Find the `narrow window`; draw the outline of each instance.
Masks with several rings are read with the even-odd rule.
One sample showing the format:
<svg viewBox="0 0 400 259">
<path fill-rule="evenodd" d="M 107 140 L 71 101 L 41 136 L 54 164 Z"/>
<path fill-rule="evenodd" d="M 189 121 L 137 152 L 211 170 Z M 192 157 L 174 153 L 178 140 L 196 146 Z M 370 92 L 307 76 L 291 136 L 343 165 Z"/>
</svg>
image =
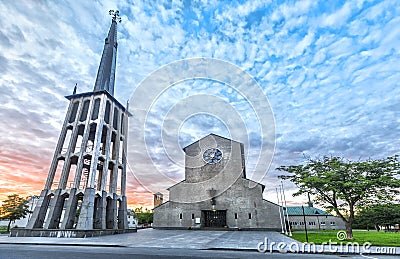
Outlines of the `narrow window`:
<svg viewBox="0 0 400 259">
<path fill-rule="evenodd" d="M 80 120 L 82 122 L 86 120 L 89 107 L 89 105 L 90 101 L 88 100 L 86 100 L 83 105 L 83 108 L 81 113 Z"/>
<path fill-rule="evenodd" d="M 238 214 L 236 213 L 234 215 L 236 220 L 238 218 Z"/>
<path fill-rule="evenodd" d="M 90 128 L 88 140 L 86 146 L 86 152 L 92 152 L 94 148 L 94 143 L 96 131 L 97 125 L 96 123 L 92 123 L 90 126 Z"/>
<path fill-rule="evenodd" d="M 119 163 L 123 163 L 124 159 L 123 161 L 123 156 L 124 154 L 123 149 L 124 143 L 122 137 L 120 140 L 119 146 L 120 144 L 119 148 L 119 152 L 118 157 Z"/>
<path fill-rule="evenodd" d="M 95 184 L 94 188 L 99 191 L 101 191 L 103 186 L 101 186 L 103 175 L 103 171 L 104 161 L 101 159 L 98 160 L 96 175 L 95 176 Z"/>
<path fill-rule="evenodd" d="M 105 123 L 109 124 L 110 110 L 110 102 L 107 102 L 106 104 L 105 115 L 104 119 Z"/>
<path fill-rule="evenodd" d="M 122 113 L 121 116 L 121 123 L 120 127 L 121 125 L 120 130 L 120 132 L 123 136 L 124 132 L 124 113 Z"/>
<path fill-rule="evenodd" d="M 67 128 L 67 132 L 66 132 L 63 145 L 62 149 L 62 153 L 63 153 L 67 152 L 69 144 L 70 144 L 70 142 L 72 135 L 72 128 Z"/>
<path fill-rule="evenodd" d="M 118 114 L 118 110 L 115 106 L 114 110 L 113 119 L 113 128 L 116 129 L 117 129 L 118 123 L 118 116 L 119 118 Z"/>
<path fill-rule="evenodd" d="M 79 127 L 78 125 L 78 130 L 77 135 L 75 139 L 72 144 L 72 153 L 76 153 L 81 151 L 81 149 L 83 138 L 84 131 L 85 127 L 84 125 L 80 125 Z"/>
<path fill-rule="evenodd" d="M 116 144 L 116 135 L 113 131 L 111 138 L 110 149 L 109 156 L 111 160 L 115 160 L 116 158 L 117 151 Z"/>
<path fill-rule="evenodd" d="M 103 126 L 102 133 L 101 141 L 101 145 L 100 150 L 102 155 L 105 155 L 107 150 L 106 151 L 107 141 L 107 127 L 105 126 Z"/>
<path fill-rule="evenodd" d="M 96 120 L 98 117 L 100 103 L 100 99 L 98 98 L 97 98 L 94 103 L 94 106 L 91 119 L 94 120 Z"/>
<path fill-rule="evenodd" d="M 108 178 L 109 176 L 106 186 L 106 191 L 112 193 L 114 189 L 113 184 L 114 186 L 113 175 L 113 171 L 114 165 L 111 163 L 109 163 L 108 174 Z"/>
<path fill-rule="evenodd" d="M 182 213 L 180 213 L 179 218 L 182 219 Z"/>
<path fill-rule="evenodd" d="M 67 184 L 67 188 L 73 188 L 74 179 L 77 167 L 76 163 L 74 160 L 75 164 L 71 162 L 69 171 L 68 176 Z"/>
<path fill-rule="evenodd" d="M 77 102 L 76 101 L 73 105 L 70 118 L 69 119 L 69 123 L 71 123 L 75 121 L 76 116 L 78 108 L 79 103 Z"/>
<path fill-rule="evenodd" d="M 192 219 L 194 219 L 194 214 L 192 214 Z"/>
<path fill-rule="evenodd" d="M 120 195 L 122 194 L 122 184 L 123 174 L 123 170 L 120 166 L 118 169 L 117 189 L 116 192 L 119 196 Z"/>
<path fill-rule="evenodd" d="M 57 189 L 61 178 L 62 172 L 64 165 L 64 160 L 60 159 L 57 161 L 57 165 L 54 178 L 53 183 L 52 189 Z"/>
<path fill-rule="evenodd" d="M 250 220 L 252 217 L 251 213 L 248 214 Z"/>
</svg>

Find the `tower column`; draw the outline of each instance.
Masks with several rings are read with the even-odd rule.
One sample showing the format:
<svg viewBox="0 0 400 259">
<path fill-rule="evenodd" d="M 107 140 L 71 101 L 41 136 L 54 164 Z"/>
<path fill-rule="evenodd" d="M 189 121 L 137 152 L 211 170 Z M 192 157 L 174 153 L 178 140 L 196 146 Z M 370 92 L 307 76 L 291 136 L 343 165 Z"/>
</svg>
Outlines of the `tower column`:
<svg viewBox="0 0 400 259">
<path fill-rule="evenodd" d="M 65 198 L 61 195 L 61 189 L 57 189 L 55 192 L 54 197 L 51 199 L 50 204 L 48 210 L 48 217 L 45 223 L 44 228 L 47 229 L 56 229 L 59 227 L 60 219 L 62 212 Z"/>
<path fill-rule="evenodd" d="M 110 13 L 113 17 L 109 32 L 105 40 L 104 47 L 93 91 L 76 94 L 76 85 L 73 94 L 66 97 L 70 102 L 53 157 L 45 186 L 23 235 L 27 236 L 29 232 L 33 236 L 38 235 L 36 228 L 42 228 L 39 235 L 52 236 L 56 230 L 60 229 L 56 236 L 72 236 L 113 234 L 127 228 L 126 173 L 127 126 L 129 111 L 113 97 L 114 90 L 117 47 L 117 22 L 120 21 L 119 12 L 110 10 Z M 58 180 L 58 187 L 54 182 Z M 68 183 L 73 181 L 72 186 Z"/>
<path fill-rule="evenodd" d="M 78 198 L 76 194 L 76 188 L 74 188 L 70 190 L 69 198 L 65 205 L 66 209 L 64 214 L 64 218 L 61 225 L 60 229 L 69 229 L 73 228 L 75 222 L 76 214 L 77 210 Z"/>
</svg>

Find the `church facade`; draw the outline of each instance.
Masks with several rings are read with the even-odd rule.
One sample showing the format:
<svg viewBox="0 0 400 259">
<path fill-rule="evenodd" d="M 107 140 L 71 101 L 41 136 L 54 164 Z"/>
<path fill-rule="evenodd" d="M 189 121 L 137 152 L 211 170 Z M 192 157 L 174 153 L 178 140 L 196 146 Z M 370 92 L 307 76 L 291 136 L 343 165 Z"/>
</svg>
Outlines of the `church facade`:
<svg viewBox="0 0 400 259">
<path fill-rule="evenodd" d="M 185 153 L 185 180 L 169 188 L 169 201 L 154 208 L 154 220 L 153 227 L 161 229 L 202 229 L 212 228 L 280 230 L 281 225 L 278 205 L 263 199 L 262 195 L 265 186 L 246 178 L 246 174 L 243 144 L 214 134 L 211 134 L 191 144 L 183 149 Z"/>
</svg>

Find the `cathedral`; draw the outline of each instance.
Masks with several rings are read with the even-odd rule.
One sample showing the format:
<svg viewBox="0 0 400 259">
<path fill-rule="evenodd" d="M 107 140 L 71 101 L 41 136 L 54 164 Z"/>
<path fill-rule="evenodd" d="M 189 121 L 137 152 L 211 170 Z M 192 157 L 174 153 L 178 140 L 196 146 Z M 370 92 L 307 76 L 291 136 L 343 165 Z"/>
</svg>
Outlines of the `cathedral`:
<svg viewBox="0 0 400 259">
<path fill-rule="evenodd" d="M 184 148 L 185 158 L 185 179 L 169 188 L 169 200 L 154 208 L 154 220 L 153 227 L 160 229 L 206 229 L 211 228 L 253 230 L 281 230 L 281 224 L 279 211 L 280 206 L 269 201 L 263 199 L 262 195 L 265 186 L 246 178 L 246 173 L 243 144 L 214 134 L 210 134 Z"/>
</svg>

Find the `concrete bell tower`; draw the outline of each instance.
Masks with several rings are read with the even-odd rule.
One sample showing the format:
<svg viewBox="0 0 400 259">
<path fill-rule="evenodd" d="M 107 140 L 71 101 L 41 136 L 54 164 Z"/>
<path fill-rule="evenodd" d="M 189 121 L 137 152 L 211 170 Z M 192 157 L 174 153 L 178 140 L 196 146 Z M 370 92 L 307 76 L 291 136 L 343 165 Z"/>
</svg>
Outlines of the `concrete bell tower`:
<svg viewBox="0 0 400 259">
<path fill-rule="evenodd" d="M 55 152 L 53 158 L 45 186 L 41 193 L 40 198 L 24 231 L 19 231 L 19 236 L 39 236 L 54 236 L 87 237 L 108 234 L 132 232 L 128 230 L 126 188 L 126 166 L 128 119 L 129 115 L 128 108 L 121 104 L 113 97 L 114 89 L 117 48 L 117 22 L 121 22 L 118 11 L 109 10 L 113 20 L 105 42 L 94 88 L 92 92 L 76 94 L 76 87 L 73 94 L 66 97 L 70 102 Z"/>
</svg>

